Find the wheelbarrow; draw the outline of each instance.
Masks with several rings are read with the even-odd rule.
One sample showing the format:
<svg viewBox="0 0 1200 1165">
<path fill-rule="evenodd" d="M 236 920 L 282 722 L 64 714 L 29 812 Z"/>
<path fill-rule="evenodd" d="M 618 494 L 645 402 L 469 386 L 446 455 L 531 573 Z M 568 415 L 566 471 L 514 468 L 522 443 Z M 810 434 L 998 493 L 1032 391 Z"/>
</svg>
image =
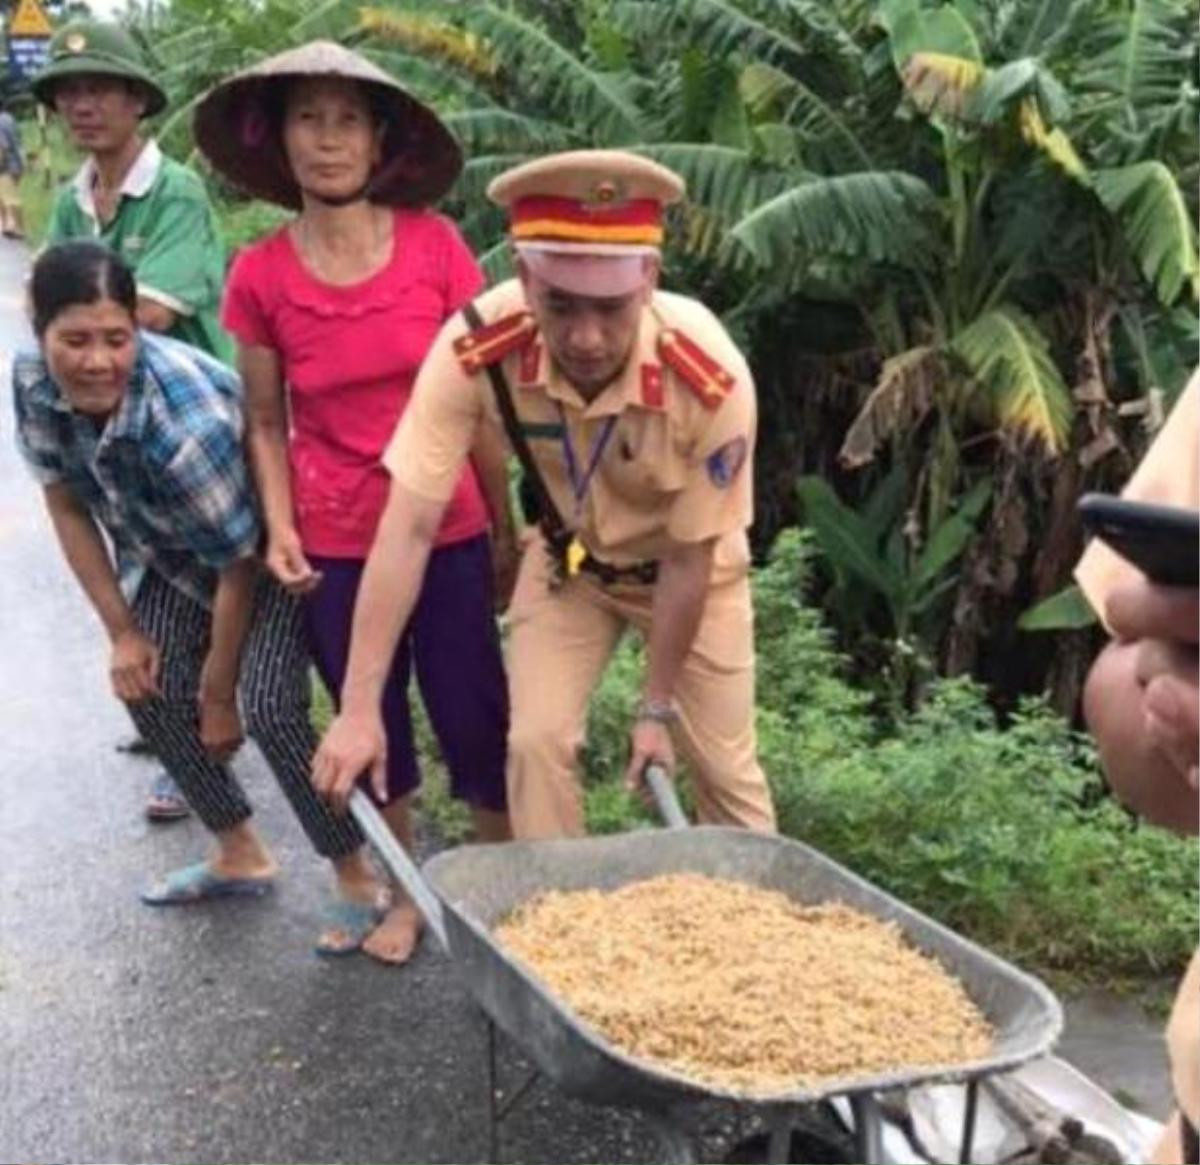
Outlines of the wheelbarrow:
<svg viewBox="0 0 1200 1165">
<path fill-rule="evenodd" d="M 351 796 L 350 809 L 388 868 L 412 898 L 480 1008 L 563 1093 L 589 1103 L 639 1110 L 658 1132 L 667 1162 L 683 1165 L 697 1161 L 697 1148 L 682 1119 L 685 1108 L 700 1102 L 728 1102 L 762 1117 L 770 1133 L 770 1160 L 786 1162 L 791 1129 L 800 1110 L 841 1096 L 849 1100 L 854 1119 L 855 1161 L 873 1165 L 883 1161 L 880 1092 L 936 1083 L 967 1084 L 960 1161 L 971 1160 L 978 1082 L 1047 1053 L 1062 1031 L 1062 1010 L 1054 995 L 1039 981 L 913 909 L 801 842 L 730 827 L 689 826 L 666 774 L 652 766 L 646 779 L 668 828 L 601 837 L 464 846 L 438 854 L 419 869 L 399 845 L 369 799 L 360 791 Z M 692 872 L 773 889 L 804 905 L 836 901 L 898 926 L 912 946 L 935 958 L 960 981 L 996 1032 L 991 1053 L 976 1060 L 849 1077 L 761 1097 L 697 1081 L 661 1065 L 632 1058 L 575 1014 L 496 941 L 492 930 L 519 905 L 548 890 L 614 889 L 631 882 L 677 872 Z M 492 1090 L 492 1147 L 495 1156 L 495 1094 Z M 493 1074 L 495 1043 L 489 1041 Z"/>
</svg>

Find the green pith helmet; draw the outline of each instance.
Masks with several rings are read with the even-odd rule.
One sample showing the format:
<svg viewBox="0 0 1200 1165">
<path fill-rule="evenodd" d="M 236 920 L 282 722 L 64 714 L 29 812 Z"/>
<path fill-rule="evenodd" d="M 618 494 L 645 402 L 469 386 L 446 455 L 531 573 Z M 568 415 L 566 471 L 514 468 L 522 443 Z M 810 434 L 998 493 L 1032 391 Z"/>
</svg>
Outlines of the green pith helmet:
<svg viewBox="0 0 1200 1165">
<path fill-rule="evenodd" d="M 130 33 L 116 24 L 90 20 L 80 20 L 69 23 L 55 33 L 49 45 L 50 56 L 48 65 L 34 77 L 31 86 L 36 99 L 53 108 L 56 83 L 65 78 L 82 75 L 99 75 L 123 78 L 137 83 L 145 89 L 147 100 L 145 116 L 151 116 L 161 111 L 167 105 L 167 96 L 153 76 L 148 56 Z"/>
</svg>

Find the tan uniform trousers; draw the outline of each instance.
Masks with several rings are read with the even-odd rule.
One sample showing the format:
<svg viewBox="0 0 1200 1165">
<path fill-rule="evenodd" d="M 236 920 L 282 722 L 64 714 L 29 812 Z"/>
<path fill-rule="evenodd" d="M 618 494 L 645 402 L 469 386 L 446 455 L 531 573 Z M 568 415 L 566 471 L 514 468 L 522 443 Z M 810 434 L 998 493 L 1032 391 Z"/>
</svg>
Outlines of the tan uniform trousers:
<svg viewBox="0 0 1200 1165">
<path fill-rule="evenodd" d="M 515 837 L 526 839 L 583 835 L 585 827 L 577 754 L 584 741 L 588 701 L 626 626 L 648 635 L 653 587 L 620 585 L 606 588 L 584 573 L 554 592 L 549 589 L 550 563 L 541 538 L 535 538 L 525 550 L 511 608 L 507 653 L 511 708 L 507 772 L 508 802 Z M 747 577 L 712 588 L 692 647 L 674 693 L 680 716 L 675 738 L 694 775 L 699 820 L 769 831 L 775 828 L 774 809 L 765 776 L 757 761 L 754 716 L 753 616 Z"/>
</svg>

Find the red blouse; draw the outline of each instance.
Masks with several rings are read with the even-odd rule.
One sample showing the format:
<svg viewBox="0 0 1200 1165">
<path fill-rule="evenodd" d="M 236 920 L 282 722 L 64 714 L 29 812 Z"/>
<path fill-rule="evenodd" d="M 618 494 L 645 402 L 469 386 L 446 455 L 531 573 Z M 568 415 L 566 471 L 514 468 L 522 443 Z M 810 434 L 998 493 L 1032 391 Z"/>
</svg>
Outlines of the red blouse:
<svg viewBox="0 0 1200 1165">
<path fill-rule="evenodd" d="M 393 257 L 383 269 L 360 283 L 343 287 L 322 283 L 306 269 L 286 228 L 240 252 L 225 288 L 221 322 L 240 342 L 273 348 L 281 358 L 290 415 L 289 456 L 294 509 L 299 534 L 306 552 L 331 557 L 366 558 L 388 494 L 391 476 L 379 461 L 410 398 L 416 374 L 442 323 L 480 291 L 484 277 L 453 223 L 431 211 L 395 211 Z M 444 545 L 476 536 L 488 528 L 488 514 L 474 470 L 465 469 L 445 513 L 436 544 Z"/>
</svg>

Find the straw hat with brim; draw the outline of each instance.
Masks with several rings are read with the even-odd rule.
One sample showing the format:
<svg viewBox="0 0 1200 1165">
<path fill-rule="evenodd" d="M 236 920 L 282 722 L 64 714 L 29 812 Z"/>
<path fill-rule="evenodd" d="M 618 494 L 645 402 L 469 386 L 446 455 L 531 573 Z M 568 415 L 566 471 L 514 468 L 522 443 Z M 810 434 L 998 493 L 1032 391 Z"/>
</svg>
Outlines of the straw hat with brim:
<svg viewBox="0 0 1200 1165">
<path fill-rule="evenodd" d="M 135 82 L 145 90 L 147 102 L 143 116 L 153 116 L 167 106 L 167 95 L 151 73 L 151 63 L 144 51 L 126 30 L 117 25 L 103 22 L 82 20 L 69 23 L 59 30 L 50 40 L 48 64 L 32 80 L 31 87 L 36 99 L 53 108 L 56 85 L 66 78 L 84 75 L 109 76 Z"/>
<path fill-rule="evenodd" d="M 330 41 L 318 41 L 271 57 L 215 86 L 203 99 L 195 112 L 194 133 L 197 144 L 219 174 L 249 195 L 294 209 L 302 207 L 302 197 L 279 140 L 278 119 L 285 87 L 291 81 L 308 78 L 344 78 L 361 83 L 373 93 L 375 106 L 386 123 L 382 151 L 382 163 L 371 179 L 365 195 L 373 202 L 396 206 L 421 206 L 434 202 L 449 190 L 462 167 L 462 155 L 454 138 L 433 111 L 404 90 L 396 80 L 364 58 Z"/>
</svg>

